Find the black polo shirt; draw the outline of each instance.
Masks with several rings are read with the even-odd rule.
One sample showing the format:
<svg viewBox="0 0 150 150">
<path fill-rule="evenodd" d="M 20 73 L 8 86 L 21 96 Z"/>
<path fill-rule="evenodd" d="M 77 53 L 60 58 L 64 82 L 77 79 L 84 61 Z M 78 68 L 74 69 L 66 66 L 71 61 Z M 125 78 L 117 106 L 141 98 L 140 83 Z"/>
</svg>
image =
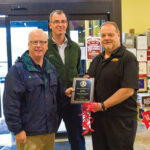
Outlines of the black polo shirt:
<svg viewBox="0 0 150 150">
<path fill-rule="evenodd" d="M 132 88 L 136 91 L 138 88 L 138 63 L 136 57 L 123 46 L 121 46 L 117 49 L 116 49 L 108 59 L 104 59 L 104 52 L 96 57 L 91 64 L 88 73 L 90 76 L 95 78 L 95 93 L 94 98 L 95 96 L 95 101 L 101 102 L 104 101 L 116 92 L 118 89 L 123 88 Z M 137 105 L 136 101 L 137 99 L 137 93 L 135 92 L 134 95 L 128 98 L 128 99 L 121 103 L 115 106 L 108 109 L 107 112 L 113 114 L 111 115 L 128 116 L 133 115 L 137 113 Z"/>
</svg>

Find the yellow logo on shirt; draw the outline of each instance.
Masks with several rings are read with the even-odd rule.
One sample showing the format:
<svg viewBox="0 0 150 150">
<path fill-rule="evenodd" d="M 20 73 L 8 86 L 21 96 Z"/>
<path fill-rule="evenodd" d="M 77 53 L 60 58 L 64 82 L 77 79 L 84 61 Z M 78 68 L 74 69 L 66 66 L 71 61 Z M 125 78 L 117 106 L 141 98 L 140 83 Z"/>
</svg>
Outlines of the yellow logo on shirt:
<svg viewBox="0 0 150 150">
<path fill-rule="evenodd" d="M 114 62 L 118 62 L 120 60 L 118 58 L 114 58 L 110 61 Z"/>
</svg>

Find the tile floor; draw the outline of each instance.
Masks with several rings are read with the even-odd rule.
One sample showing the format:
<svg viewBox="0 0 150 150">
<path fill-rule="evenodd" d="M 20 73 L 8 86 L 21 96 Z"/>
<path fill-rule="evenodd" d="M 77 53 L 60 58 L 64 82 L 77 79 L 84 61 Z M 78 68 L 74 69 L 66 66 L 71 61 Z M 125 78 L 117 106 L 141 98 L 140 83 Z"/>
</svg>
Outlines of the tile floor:
<svg viewBox="0 0 150 150">
<path fill-rule="evenodd" d="M 150 132 L 139 132 L 138 130 L 136 137 L 134 145 L 134 150 L 150 150 Z M 92 146 L 91 137 L 92 136 L 87 136 L 85 137 L 86 141 L 86 150 L 93 150 Z"/>
<path fill-rule="evenodd" d="M 144 124 L 140 123 L 139 123 L 137 132 L 134 146 L 135 149 L 133 150 L 150 150 L 150 131 L 149 131 L 146 129 Z M 62 143 L 60 145 L 61 149 L 60 147 L 59 149 L 57 145 L 55 150 L 69 150 L 70 150 L 69 146 L 68 145 L 70 145 L 66 142 L 68 141 L 67 138 L 62 138 L 62 136 L 60 140 L 60 138 L 56 138 L 56 142 Z M 13 143 L 11 143 L 10 135 L 6 134 L 8 135 L 0 135 L 0 145 L 5 145 L 9 146 Z M 91 137 L 90 135 L 86 135 L 85 137 L 86 141 L 86 150 L 93 150 L 92 146 L 92 142 Z M 65 145 L 67 146 L 64 146 L 68 148 L 63 149 L 64 145 Z M 66 143 L 63 143 L 64 142 Z M 1 150 L 1 147 L 0 149 Z"/>
<path fill-rule="evenodd" d="M 134 145 L 134 150 L 150 150 L 150 131 L 149 131 L 146 129 L 144 124 L 140 122 L 138 122 L 138 127 L 136 135 L 136 137 Z M 92 146 L 92 142 L 91 137 L 90 135 L 86 136 L 85 135 L 86 143 L 86 150 L 93 150 Z M 56 140 L 56 142 L 60 140 L 58 137 Z M 64 138 L 66 139 L 62 139 L 65 141 L 67 141 L 67 138 Z M 69 147 L 68 149 L 64 149 L 66 150 L 70 150 Z"/>
</svg>

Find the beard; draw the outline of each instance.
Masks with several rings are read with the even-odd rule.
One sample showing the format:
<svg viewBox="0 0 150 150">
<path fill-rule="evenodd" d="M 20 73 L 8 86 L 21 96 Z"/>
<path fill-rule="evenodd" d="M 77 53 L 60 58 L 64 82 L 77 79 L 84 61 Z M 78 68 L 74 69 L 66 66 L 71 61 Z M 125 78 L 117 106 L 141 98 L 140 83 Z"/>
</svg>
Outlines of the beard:
<svg viewBox="0 0 150 150">
<path fill-rule="evenodd" d="M 107 46 L 103 46 L 105 50 L 110 51 L 112 51 L 113 47 L 113 45 L 105 45 Z"/>
</svg>

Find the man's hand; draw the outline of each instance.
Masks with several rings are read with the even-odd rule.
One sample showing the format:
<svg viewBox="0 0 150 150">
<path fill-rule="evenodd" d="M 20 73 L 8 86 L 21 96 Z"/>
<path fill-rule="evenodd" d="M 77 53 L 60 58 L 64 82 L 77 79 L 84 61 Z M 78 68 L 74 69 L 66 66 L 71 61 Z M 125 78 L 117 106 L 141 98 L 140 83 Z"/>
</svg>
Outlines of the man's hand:
<svg viewBox="0 0 150 150">
<path fill-rule="evenodd" d="M 66 88 L 65 94 L 69 97 L 71 97 L 72 96 L 72 92 L 76 91 L 72 88 L 68 88 L 67 90 Z"/>
<path fill-rule="evenodd" d="M 102 107 L 101 103 L 97 102 L 95 102 L 94 105 L 94 110 L 97 111 L 103 111 L 102 108 Z"/>
<path fill-rule="evenodd" d="M 86 74 L 82 77 L 84 78 L 88 78 L 89 80 L 90 76 L 87 74 Z"/>
<path fill-rule="evenodd" d="M 26 143 L 26 132 L 25 131 L 21 131 L 21 132 L 15 135 L 16 144 L 17 143 Z"/>
</svg>

